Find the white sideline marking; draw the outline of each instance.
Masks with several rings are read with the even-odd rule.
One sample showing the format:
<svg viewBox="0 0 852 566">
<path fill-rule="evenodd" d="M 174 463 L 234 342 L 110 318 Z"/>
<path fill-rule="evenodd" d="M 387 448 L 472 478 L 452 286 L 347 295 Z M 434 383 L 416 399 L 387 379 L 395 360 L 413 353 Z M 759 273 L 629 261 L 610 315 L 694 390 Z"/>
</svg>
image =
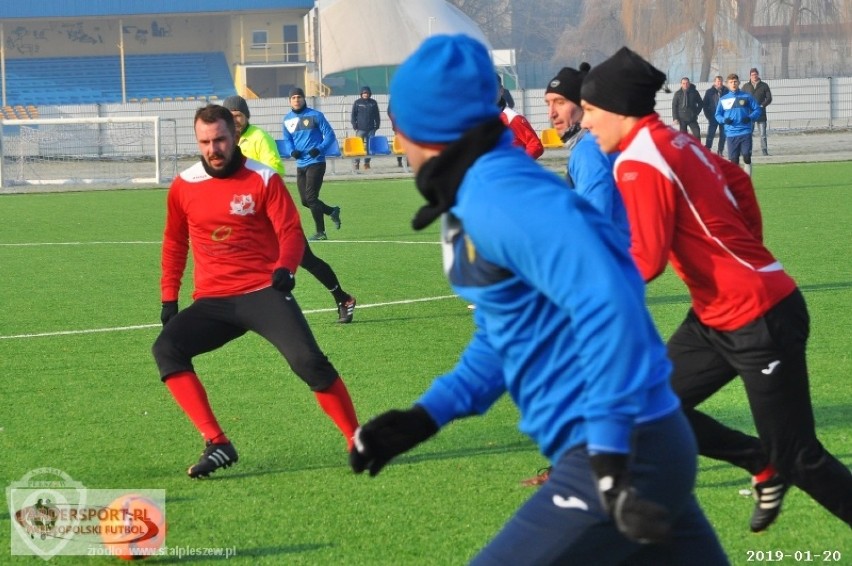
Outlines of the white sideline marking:
<svg viewBox="0 0 852 566">
<path fill-rule="evenodd" d="M 78 330 L 60 331 L 28 334 L 10 335 L 0 335 L 0 340 L 21 339 L 88 334 L 146 329 L 160 327 L 161 323 L 151 324 L 137 325 L 107 328 L 86 329 Z M 370 304 L 358 304 L 356 309 L 374 308 L 378 307 L 436 301 L 457 298 L 457 295 L 447 295 L 443 296 L 429 297 L 415 299 L 410 299 Z M 303 311 L 303 315 L 332 312 L 337 312 L 337 307 L 332 308 L 327 308 L 307 310 Z"/>
<path fill-rule="evenodd" d="M 0 243 L 0 247 L 25 247 L 48 246 L 72 246 L 95 245 L 161 245 L 162 241 L 93 241 L 91 242 L 44 242 L 22 243 Z M 325 245 L 333 243 L 376 244 L 422 245 L 439 245 L 440 241 L 410 241 L 388 240 L 331 240 L 316 242 L 311 242 L 312 245 L 319 244 Z"/>
</svg>

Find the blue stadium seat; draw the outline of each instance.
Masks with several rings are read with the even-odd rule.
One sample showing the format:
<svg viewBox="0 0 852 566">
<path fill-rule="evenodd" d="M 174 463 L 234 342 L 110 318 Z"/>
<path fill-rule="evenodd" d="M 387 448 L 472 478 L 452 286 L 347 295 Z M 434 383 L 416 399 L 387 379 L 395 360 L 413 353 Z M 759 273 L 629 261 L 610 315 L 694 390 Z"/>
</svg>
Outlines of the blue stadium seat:
<svg viewBox="0 0 852 566">
<path fill-rule="evenodd" d="M 369 139 L 368 153 L 372 155 L 390 155 L 392 152 L 388 138 L 385 136 L 374 136 Z"/>
</svg>

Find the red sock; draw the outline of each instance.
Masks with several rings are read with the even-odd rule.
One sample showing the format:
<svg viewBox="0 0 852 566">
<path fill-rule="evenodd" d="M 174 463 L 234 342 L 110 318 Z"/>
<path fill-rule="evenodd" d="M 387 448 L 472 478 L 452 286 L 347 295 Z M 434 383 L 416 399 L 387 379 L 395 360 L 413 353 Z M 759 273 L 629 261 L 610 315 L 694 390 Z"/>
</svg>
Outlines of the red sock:
<svg viewBox="0 0 852 566">
<path fill-rule="evenodd" d="M 768 464 L 763 470 L 754 476 L 755 483 L 760 483 L 768 480 L 777 474 L 776 470 L 772 464 Z"/>
<path fill-rule="evenodd" d="M 357 418 L 353 404 L 346 387 L 342 379 L 338 377 L 332 385 L 323 391 L 314 392 L 319 404 L 323 410 L 333 421 L 343 434 L 347 441 L 348 449 L 351 450 L 354 442 L 353 438 L 358 425 Z"/>
<path fill-rule="evenodd" d="M 205 440 L 217 443 L 227 443 L 228 439 L 220 427 L 209 404 L 206 391 L 195 373 L 186 371 L 174 374 L 165 379 L 165 383 L 179 405 L 202 435 Z"/>
</svg>

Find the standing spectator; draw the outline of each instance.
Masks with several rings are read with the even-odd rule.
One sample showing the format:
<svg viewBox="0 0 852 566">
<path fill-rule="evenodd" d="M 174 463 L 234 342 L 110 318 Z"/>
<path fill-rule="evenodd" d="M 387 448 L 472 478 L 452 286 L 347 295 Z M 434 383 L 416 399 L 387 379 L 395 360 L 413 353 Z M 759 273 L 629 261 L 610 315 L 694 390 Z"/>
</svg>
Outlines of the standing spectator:
<svg viewBox="0 0 852 566">
<path fill-rule="evenodd" d="M 250 113 L 246 100 L 239 95 L 226 97 L 222 105 L 231 111 L 234 119 L 239 148 L 245 157 L 256 160 L 274 169 L 283 179 L 284 167 L 274 140 L 266 131 L 249 123 Z M 343 290 L 335 273 L 329 264 L 314 254 L 305 238 L 303 256 L 299 265 L 310 273 L 327 288 L 334 298 L 338 311 L 338 323 L 350 323 L 353 319 L 356 299 Z"/>
<path fill-rule="evenodd" d="M 304 92 L 300 87 L 291 88 L 289 100 L 292 109 L 283 119 L 283 138 L 285 149 L 297 162 L 297 185 L 302 205 L 309 209 L 315 224 L 316 233 L 308 239 L 312 241 L 327 240 L 324 216 L 328 214 L 337 229 L 341 228 L 340 206 L 330 207 L 319 198 L 326 168 L 325 154 L 336 141 L 335 133 L 322 113 L 306 106 Z"/>
<path fill-rule="evenodd" d="M 513 110 L 515 106 L 515 102 L 510 91 L 503 88 L 502 77 L 499 73 L 496 74 L 498 83 L 502 98 L 504 99 L 507 107 Z"/>
<path fill-rule="evenodd" d="M 595 134 L 604 151 L 621 151 L 613 172 L 628 212 L 632 236 L 631 253 L 645 281 L 658 277 L 669 262 L 690 291 L 692 307 L 667 344 L 673 366 L 672 385 L 680 397 L 697 438 L 701 454 L 734 464 L 751 472 L 757 501 L 750 523 L 751 531 L 763 531 L 777 518 L 787 486 L 794 483 L 832 513 L 852 526 L 852 472 L 823 447 L 815 433 L 806 359 L 809 318 L 804 298 L 793 280 L 763 243 L 762 220 L 751 180 L 741 169 L 707 151 L 699 143 L 666 127 L 654 110 L 655 93 L 665 82 L 665 75 L 631 50 L 624 48 L 590 72 L 583 84 L 584 124 Z M 740 375 L 759 439 L 729 428 L 695 407 Z"/>
<path fill-rule="evenodd" d="M 768 156 L 767 131 L 767 120 L 766 107 L 772 103 L 772 96 L 771 91 L 768 85 L 760 79 L 758 68 L 752 68 L 750 71 L 750 81 L 743 86 L 743 90 L 753 96 L 761 108 L 761 116 L 753 122 L 760 136 L 761 151 L 764 156 Z"/>
<path fill-rule="evenodd" d="M 689 78 L 683 77 L 681 80 L 681 88 L 675 92 L 672 101 L 672 111 L 673 119 L 678 122 L 680 131 L 686 133 L 688 127 L 693 136 L 700 139 L 700 130 L 697 119 L 702 110 L 702 100 L 694 84 L 691 83 Z"/>
<path fill-rule="evenodd" d="M 497 75 L 498 85 L 498 106 L 501 110 L 500 119 L 514 133 L 514 145 L 523 149 L 528 155 L 534 159 L 538 159 L 544 152 L 544 148 L 540 139 L 537 133 L 525 117 L 507 106 L 507 103 L 504 96 L 506 92 L 501 83 L 499 74 Z"/>
<path fill-rule="evenodd" d="M 275 346 L 293 370 L 314 392 L 319 405 L 341 430 L 350 448 L 357 423 L 354 407 L 342 379 L 319 347 L 292 293 L 295 283 L 294 275 L 303 251 L 304 238 L 297 210 L 280 176 L 268 167 L 244 157 L 236 143 L 236 130 L 231 112 L 222 106 L 210 105 L 197 109 L 194 120 L 194 130 L 202 160 L 180 174 L 169 187 L 162 251 L 161 308 L 162 331 L 151 348 L 162 380 L 207 443 L 199 461 L 187 470 L 191 478 L 202 477 L 238 462 L 237 451 L 217 421 L 193 364 L 193 359 L 253 331 Z M 194 303 L 180 312 L 178 308 L 179 292 L 190 248 L 194 265 Z"/>
<path fill-rule="evenodd" d="M 728 74 L 727 80 L 729 92 L 721 97 L 715 112 L 716 121 L 724 126 L 726 133 L 726 141 L 728 148 L 728 159 L 738 165 L 740 156 L 743 158 L 745 170 L 750 177 L 752 173 L 752 122 L 760 116 L 761 108 L 751 95 L 740 90 L 738 74 Z"/>
<path fill-rule="evenodd" d="M 706 91 L 703 100 L 703 109 L 704 115 L 708 122 L 706 141 L 705 146 L 708 150 L 712 151 L 713 147 L 714 136 L 718 127 L 719 138 L 717 155 L 723 155 L 726 137 L 724 125 L 718 122 L 715 117 L 715 112 L 721 97 L 728 92 L 728 88 L 723 84 L 723 78 L 717 75 L 714 79 L 713 85 Z"/>
<path fill-rule="evenodd" d="M 697 465 L 694 440 L 667 380 L 670 368 L 663 345 L 644 303 L 644 286 L 626 249 L 619 244 L 614 228 L 559 179 L 511 147 L 511 135 L 500 122 L 494 102 L 495 85 L 488 49 L 467 35 L 429 37 L 398 69 L 391 83 L 394 124 L 416 176 L 416 186 L 427 202 L 416 214 L 412 225 L 419 231 L 441 217 L 447 275 L 456 293 L 476 304 L 474 336 L 454 368 L 436 380 L 411 408 L 383 413 L 360 428 L 349 460 L 356 474 L 368 469 L 374 477 L 391 459 L 433 436 L 451 421 L 485 412 L 506 392 L 519 408 L 520 427 L 554 465 L 550 479 L 523 505 L 471 564 L 623 564 L 635 556 L 650 564 L 727 564 L 726 557 L 692 492 Z M 452 100 L 437 121 L 430 112 L 436 100 Z M 519 186 L 524 205 L 519 206 Z"/>
<path fill-rule="evenodd" d="M 355 135 L 363 140 L 365 149 L 369 152 L 369 140 L 373 137 L 380 126 L 381 121 L 380 114 L 377 102 L 372 97 L 372 92 L 369 86 L 362 86 L 360 90 L 360 97 L 354 101 L 351 113 L 351 125 L 355 131 Z M 370 157 L 364 157 L 364 169 L 369 171 L 371 159 Z M 354 168 L 358 170 L 360 166 L 360 158 L 353 159 Z"/>
</svg>

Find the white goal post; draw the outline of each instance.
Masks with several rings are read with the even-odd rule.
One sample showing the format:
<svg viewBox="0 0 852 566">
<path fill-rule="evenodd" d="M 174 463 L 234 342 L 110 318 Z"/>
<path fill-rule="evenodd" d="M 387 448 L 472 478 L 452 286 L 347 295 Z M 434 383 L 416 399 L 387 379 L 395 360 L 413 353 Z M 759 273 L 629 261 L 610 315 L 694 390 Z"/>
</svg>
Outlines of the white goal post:
<svg viewBox="0 0 852 566">
<path fill-rule="evenodd" d="M 165 145 L 162 140 L 161 119 L 156 116 L 142 117 L 33 119 L 0 120 L 0 188 L 22 185 L 84 185 L 105 184 L 117 186 L 142 183 L 161 184 L 168 175 L 167 168 L 175 169 L 177 156 L 175 120 L 162 120 L 172 131 Z"/>
</svg>

